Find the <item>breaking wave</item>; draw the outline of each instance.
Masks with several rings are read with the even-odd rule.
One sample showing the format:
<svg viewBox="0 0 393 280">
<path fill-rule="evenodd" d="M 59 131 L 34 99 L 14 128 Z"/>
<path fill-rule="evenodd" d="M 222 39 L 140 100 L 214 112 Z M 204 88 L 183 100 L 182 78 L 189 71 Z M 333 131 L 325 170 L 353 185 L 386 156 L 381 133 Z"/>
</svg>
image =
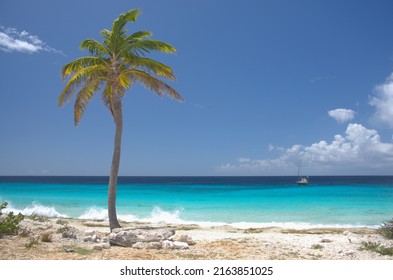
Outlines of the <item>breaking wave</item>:
<svg viewBox="0 0 393 280">
<path fill-rule="evenodd" d="M 31 206 L 26 207 L 23 209 L 19 209 L 15 208 L 12 204 L 9 204 L 8 207 L 2 210 L 5 213 L 14 212 L 14 214 L 16 214 L 20 213 L 26 216 L 29 216 L 35 214 L 35 215 L 47 217 L 52 218 L 67 218 L 68 216 L 57 211 L 54 207 L 46 206 L 40 204 L 36 202 L 33 202 Z"/>
<path fill-rule="evenodd" d="M 377 228 L 381 225 L 343 224 L 316 224 L 305 222 L 237 222 L 203 221 L 186 220 L 181 217 L 184 210 L 182 209 L 176 209 L 172 211 L 166 211 L 156 206 L 152 210 L 148 215 L 142 217 L 132 214 L 119 213 L 118 217 L 120 221 L 131 222 L 141 222 L 157 224 L 178 224 L 189 225 L 194 224 L 203 227 L 229 226 L 240 229 L 276 227 L 295 229 L 326 228 Z M 27 216 L 34 214 L 51 218 L 75 218 L 87 220 L 108 220 L 107 208 L 95 207 L 90 207 L 81 216 L 71 216 L 61 213 L 51 206 L 46 206 L 36 202 L 35 202 L 21 210 L 15 207 L 10 203 L 7 208 L 6 208 L 1 211 L 4 213 L 14 212 L 14 214 L 21 213 Z"/>
<path fill-rule="evenodd" d="M 100 208 L 94 207 L 92 207 L 87 210 L 80 216 L 79 215 L 79 219 L 94 220 L 108 220 L 108 216 L 107 209 Z"/>
<path fill-rule="evenodd" d="M 140 220 L 144 222 L 157 223 L 166 223 L 181 224 L 186 222 L 184 221 L 180 218 L 181 210 L 175 210 L 171 213 L 172 212 L 165 211 L 158 207 L 154 207 L 149 217 Z"/>
<path fill-rule="evenodd" d="M 127 222 L 139 222 L 160 223 L 184 223 L 186 222 L 180 219 L 180 215 L 181 211 L 180 210 L 176 210 L 172 212 L 165 211 L 158 207 L 154 207 L 152 211 L 149 216 L 140 218 L 134 215 L 130 214 L 118 214 L 119 220 Z M 107 209 L 102 208 L 98 207 L 91 207 L 84 212 L 78 219 L 101 220 L 108 220 L 108 216 Z"/>
</svg>

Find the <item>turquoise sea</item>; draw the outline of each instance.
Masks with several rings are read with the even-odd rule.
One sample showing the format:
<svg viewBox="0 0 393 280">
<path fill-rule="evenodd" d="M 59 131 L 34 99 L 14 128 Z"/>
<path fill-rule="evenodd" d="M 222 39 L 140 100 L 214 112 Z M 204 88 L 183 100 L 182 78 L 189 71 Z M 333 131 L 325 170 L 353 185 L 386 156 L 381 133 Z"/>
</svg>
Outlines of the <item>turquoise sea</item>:
<svg viewBox="0 0 393 280">
<path fill-rule="evenodd" d="M 296 177 L 119 177 L 117 205 L 119 219 L 127 221 L 143 221 L 159 223 L 198 224 L 205 226 L 230 224 L 238 228 L 272 226 L 283 226 L 295 228 L 331 226 L 377 227 L 384 221 L 393 218 L 393 176 L 367 176 L 319 177 L 309 177 L 310 183 L 307 187 L 295 185 Z M 8 211 L 21 212 L 27 215 L 34 213 L 51 217 L 68 217 L 84 219 L 107 219 L 107 177 L 7 177 L 0 177 L 0 202 L 9 201 Z"/>
</svg>

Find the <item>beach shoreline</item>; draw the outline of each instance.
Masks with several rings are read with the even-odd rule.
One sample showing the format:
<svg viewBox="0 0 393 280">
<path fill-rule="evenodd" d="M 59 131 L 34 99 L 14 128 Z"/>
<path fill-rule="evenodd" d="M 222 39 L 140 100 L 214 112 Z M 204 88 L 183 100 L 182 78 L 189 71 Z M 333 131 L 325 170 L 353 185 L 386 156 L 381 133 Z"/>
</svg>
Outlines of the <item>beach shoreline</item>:
<svg viewBox="0 0 393 280">
<path fill-rule="evenodd" d="M 121 223 L 123 228 L 170 228 L 175 230 L 174 241 L 182 236 L 189 236 L 193 242 L 187 248 L 179 249 L 140 249 L 117 246 L 102 246 L 105 242 L 108 244 L 109 227 L 107 221 L 98 221 L 67 218 L 49 218 L 37 217 L 33 219 L 26 217 L 21 223 L 20 235 L 16 236 L 6 236 L 0 239 L 0 260 L 141 260 L 218 260 L 222 259 L 255 260 L 261 259 L 276 260 L 393 260 L 393 256 L 382 255 L 376 252 L 364 249 L 364 244 L 377 244 L 389 248 L 393 248 L 393 240 L 389 240 L 378 234 L 375 228 L 310 228 L 298 229 L 278 227 L 251 228 L 241 229 L 233 227 L 229 225 L 205 227 L 187 224 L 157 224 L 137 222 L 133 223 L 125 222 Z M 65 229 L 73 233 L 69 237 L 63 234 Z M 89 236 L 94 235 L 93 241 Z"/>
</svg>

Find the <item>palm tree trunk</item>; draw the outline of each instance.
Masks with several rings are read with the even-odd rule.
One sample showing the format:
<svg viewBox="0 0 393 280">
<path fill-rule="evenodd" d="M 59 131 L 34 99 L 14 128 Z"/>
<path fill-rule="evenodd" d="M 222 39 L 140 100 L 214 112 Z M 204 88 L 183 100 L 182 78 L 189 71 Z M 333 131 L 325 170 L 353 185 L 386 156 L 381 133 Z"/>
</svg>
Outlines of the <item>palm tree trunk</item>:
<svg viewBox="0 0 393 280">
<path fill-rule="evenodd" d="M 114 150 L 111 169 L 108 190 L 108 215 L 110 228 L 111 232 L 114 228 L 119 228 L 121 227 L 118 221 L 116 211 L 116 199 L 117 183 L 119 167 L 120 162 L 121 144 L 122 131 L 123 121 L 122 114 L 121 99 L 115 97 L 113 101 L 113 112 L 116 128 L 114 146 Z"/>
</svg>

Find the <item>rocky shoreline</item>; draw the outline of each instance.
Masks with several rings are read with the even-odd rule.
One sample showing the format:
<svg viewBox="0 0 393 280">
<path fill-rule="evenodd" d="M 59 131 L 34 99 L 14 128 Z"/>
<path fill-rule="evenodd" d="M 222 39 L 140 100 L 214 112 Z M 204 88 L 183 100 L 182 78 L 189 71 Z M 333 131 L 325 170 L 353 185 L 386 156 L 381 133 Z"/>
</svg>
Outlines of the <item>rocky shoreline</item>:
<svg viewBox="0 0 393 280">
<path fill-rule="evenodd" d="M 199 259 L 203 260 L 220 259 L 271 259 L 278 260 L 282 259 L 297 260 L 307 259 L 336 260 L 393 260 L 393 255 L 383 255 L 374 251 L 367 250 L 364 244 L 377 244 L 386 248 L 393 248 L 393 240 L 388 240 L 377 234 L 376 230 L 367 228 L 344 228 L 308 229 L 297 230 L 273 227 L 269 228 L 261 228 L 239 229 L 227 226 L 203 228 L 196 225 L 171 225 L 140 223 L 123 223 L 121 228 L 110 232 L 107 222 L 72 219 L 65 219 L 38 217 L 34 219 L 27 218 L 21 222 L 21 228 L 18 236 L 6 236 L 0 239 L 0 260 L 24 260 L 49 259 L 58 260 L 79 259 L 83 260 L 164 259 Z"/>
</svg>

